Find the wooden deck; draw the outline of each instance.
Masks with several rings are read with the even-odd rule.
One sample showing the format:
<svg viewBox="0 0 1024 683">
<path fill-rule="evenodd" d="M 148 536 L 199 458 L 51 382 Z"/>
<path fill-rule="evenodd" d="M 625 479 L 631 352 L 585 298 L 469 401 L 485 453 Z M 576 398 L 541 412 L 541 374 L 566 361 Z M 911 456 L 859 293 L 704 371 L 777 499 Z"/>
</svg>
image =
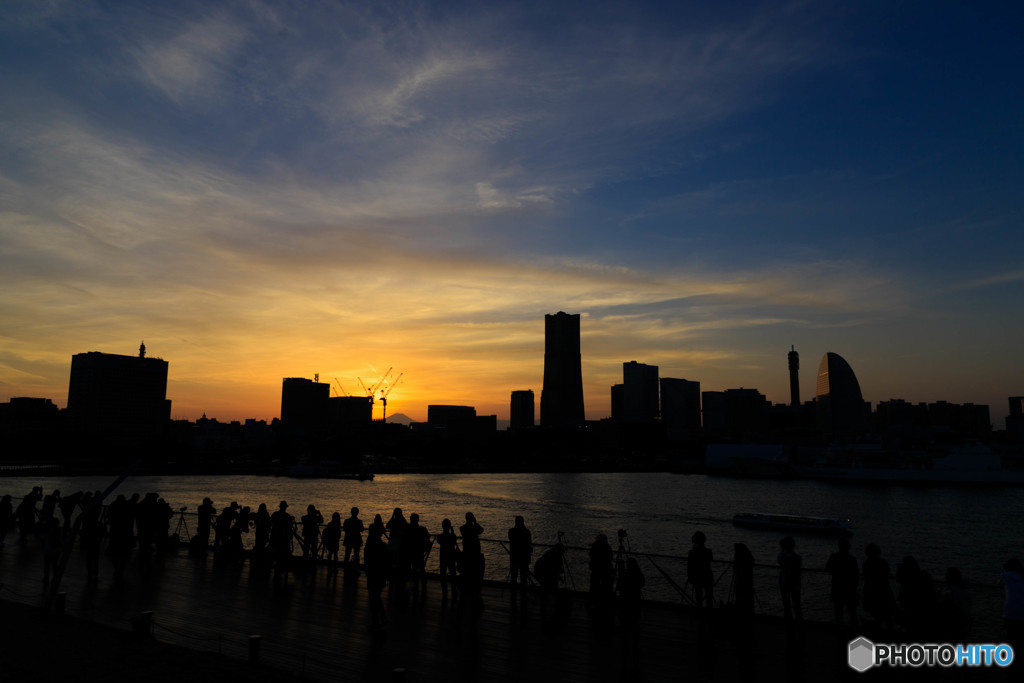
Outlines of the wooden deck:
<svg viewBox="0 0 1024 683">
<path fill-rule="evenodd" d="M 737 640 L 725 613 L 717 614 L 710 629 L 702 628 L 694 611 L 663 603 L 645 602 L 639 634 L 639 664 L 623 663 L 622 633 L 617 621 L 607 628 L 588 614 L 583 595 L 574 595 L 568 619 L 559 629 L 548 628 L 542 621 L 539 593 L 528 591 L 526 600 L 517 599 L 502 585 L 486 585 L 483 591 L 483 610 L 478 620 L 441 597 L 440 583 L 432 578 L 420 595 L 409 592 L 405 601 L 393 587 L 385 591 L 388 622 L 386 629 L 371 630 L 365 578 L 330 577 L 322 564 L 279 583 L 250 569 L 248 561 L 240 571 L 214 564 L 212 557 L 190 558 L 183 547 L 144 579 L 134 557 L 123 588 L 112 584 L 110 562 L 103 558 L 100 581 L 88 584 L 82 554 L 75 550 L 59 587 L 65 594 L 67 615 L 128 630 L 142 612 L 152 612 L 152 633 L 158 641 L 222 653 L 225 658 L 247 659 L 251 635 L 261 635 L 260 663 L 286 672 L 285 677 L 322 681 L 560 681 L 856 680 L 844 661 L 847 637 L 824 625 L 807 625 L 800 634 L 789 633 L 780 620 L 768 618 L 756 620 L 748 641 Z M 43 606 L 42 553 L 37 540 L 21 550 L 15 531 L 0 552 L 0 599 Z"/>
</svg>

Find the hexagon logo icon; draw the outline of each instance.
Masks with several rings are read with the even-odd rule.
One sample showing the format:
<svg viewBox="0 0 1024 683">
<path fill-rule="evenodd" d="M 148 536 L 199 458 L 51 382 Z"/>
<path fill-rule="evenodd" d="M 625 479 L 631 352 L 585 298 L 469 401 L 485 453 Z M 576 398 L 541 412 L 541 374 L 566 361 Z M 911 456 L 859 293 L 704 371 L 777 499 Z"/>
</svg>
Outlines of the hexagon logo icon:
<svg viewBox="0 0 1024 683">
<path fill-rule="evenodd" d="M 859 637 L 849 643 L 848 650 L 848 663 L 851 668 L 859 672 L 863 672 L 871 668 L 874 664 L 874 643 L 863 637 Z"/>
</svg>

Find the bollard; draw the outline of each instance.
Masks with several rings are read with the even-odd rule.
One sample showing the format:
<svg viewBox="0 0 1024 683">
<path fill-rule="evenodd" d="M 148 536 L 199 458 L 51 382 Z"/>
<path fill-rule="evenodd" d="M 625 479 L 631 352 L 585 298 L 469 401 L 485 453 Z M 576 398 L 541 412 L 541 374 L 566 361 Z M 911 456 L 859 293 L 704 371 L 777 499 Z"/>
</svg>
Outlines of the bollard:
<svg viewBox="0 0 1024 683">
<path fill-rule="evenodd" d="M 62 616 L 65 612 L 67 592 L 58 592 L 55 597 L 54 608 L 54 614 L 57 616 Z"/>
<path fill-rule="evenodd" d="M 253 664 L 259 664 L 261 643 L 262 636 L 260 635 L 249 635 L 249 644 L 248 661 Z"/>
<path fill-rule="evenodd" d="M 139 614 L 139 616 L 131 619 L 132 628 L 134 633 L 141 636 L 149 636 L 152 632 L 152 611 L 144 611 Z"/>
</svg>

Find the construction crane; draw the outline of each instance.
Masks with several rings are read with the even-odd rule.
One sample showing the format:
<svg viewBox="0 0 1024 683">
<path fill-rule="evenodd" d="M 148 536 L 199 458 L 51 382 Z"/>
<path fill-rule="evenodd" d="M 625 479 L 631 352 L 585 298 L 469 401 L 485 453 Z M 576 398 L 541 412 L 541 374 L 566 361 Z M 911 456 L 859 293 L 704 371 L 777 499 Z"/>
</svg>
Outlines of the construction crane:
<svg viewBox="0 0 1024 683">
<path fill-rule="evenodd" d="M 336 378 L 334 378 L 334 382 L 337 386 L 335 393 L 345 397 L 349 397 L 350 395 L 344 388 L 340 383 L 340 381 Z"/>
<path fill-rule="evenodd" d="M 394 367 L 389 367 L 386 373 L 384 373 L 376 383 L 369 387 L 368 388 L 361 378 L 356 377 L 360 385 L 366 393 L 370 400 L 371 408 L 371 415 L 372 413 L 373 405 L 375 401 L 375 396 L 379 388 L 386 383 L 387 378 L 391 373 Z"/>
<path fill-rule="evenodd" d="M 394 382 L 381 391 L 380 395 L 380 399 L 383 409 L 383 419 L 382 421 L 386 423 L 386 417 L 387 397 L 396 385 L 397 386 L 405 372 L 399 374 Z"/>
</svg>

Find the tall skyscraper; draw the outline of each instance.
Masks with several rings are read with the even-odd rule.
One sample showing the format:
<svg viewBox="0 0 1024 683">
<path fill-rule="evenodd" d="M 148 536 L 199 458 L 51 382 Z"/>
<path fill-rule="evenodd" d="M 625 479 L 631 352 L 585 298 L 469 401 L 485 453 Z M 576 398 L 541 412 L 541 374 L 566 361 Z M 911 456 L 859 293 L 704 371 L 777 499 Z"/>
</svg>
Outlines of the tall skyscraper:
<svg viewBox="0 0 1024 683">
<path fill-rule="evenodd" d="M 834 439 L 845 440 L 865 430 L 867 426 L 867 411 L 857 379 L 850 365 L 837 353 L 829 352 L 823 356 L 818 370 L 815 401 L 818 407 L 818 417 L 821 428 Z"/>
<path fill-rule="evenodd" d="M 788 362 L 790 379 L 791 401 L 791 406 L 796 407 L 800 407 L 799 376 L 799 355 L 795 350 L 795 346 L 791 346 L 791 350 L 788 354 Z"/>
<path fill-rule="evenodd" d="M 582 381 L 580 342 L 580 316 L 560 312 L 545 315 L 545 340 L 544 373 L 541 401 L 541 426 L 546 427 L 559 427 L 580 423 L 585 420 Z"/>
</svg>

